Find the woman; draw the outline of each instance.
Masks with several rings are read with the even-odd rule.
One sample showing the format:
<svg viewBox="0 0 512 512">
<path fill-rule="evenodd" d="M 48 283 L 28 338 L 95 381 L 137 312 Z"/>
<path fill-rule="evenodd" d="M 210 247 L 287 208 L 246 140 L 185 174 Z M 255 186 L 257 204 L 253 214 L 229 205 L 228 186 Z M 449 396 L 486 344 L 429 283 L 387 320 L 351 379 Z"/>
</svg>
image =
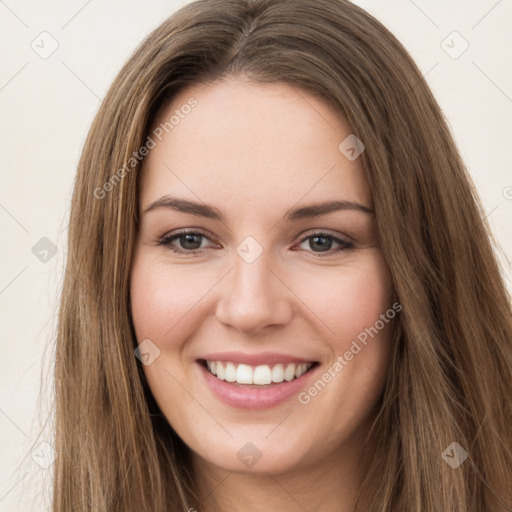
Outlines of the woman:
<svg viewBox="0 0 512 512">
<path fill-rule="evenodd" d="M 501 279 L 480 205 L 442 114 L 422 76 L 400 43 L 374 18 L 345 0 L 217 0 L 192 2 L 162 24 L 142 44 L 117 76 L 95 119 L 82 154 L 73 197 L 66 278 L 61 303 L 56 368 L 56 463 L 53 510 L 158 511 L 312 510 L 331 511 L 512 511 L 512 383 L 511 303 Z"/>
</svg>

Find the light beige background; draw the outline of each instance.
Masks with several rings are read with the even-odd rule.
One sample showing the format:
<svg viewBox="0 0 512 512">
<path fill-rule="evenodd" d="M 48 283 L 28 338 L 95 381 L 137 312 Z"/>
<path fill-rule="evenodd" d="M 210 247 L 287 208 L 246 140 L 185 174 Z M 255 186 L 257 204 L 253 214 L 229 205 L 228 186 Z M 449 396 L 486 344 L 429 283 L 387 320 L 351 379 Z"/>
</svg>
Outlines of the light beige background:
<svg viewBox="0 0 512 512">
<path fill-rule="evenodd" d="M 1 351 L 0 364 L 0 510 L 4 512 L 36 512 L 48 510 L 52 466 L 51 421 L 47 422 L 51 396 L 51 371 L 57 298 L 63 273 L 68 209 L 76 165 L 87 131 L 107 88 L 134 48 L 152 29 L 187 1 L 81 0 L 59 1 L 0 0 L 0 39 L 2 63 L 0 69 L 0 227 L 1 231 L 0 276 Z M 512 135 L 512 56 L 512 0 L 494 0 L 361 0 L 356 1 L 383 22 L 405 45 L 425 75 L 447 117 L 463 157 L 481 194 L 485 211 L 503 251 L 501 258 L 510 289 L 512 194 L 511 149 Z M 38 259 L 31 249 L 45 236 L 58 248 L 55 256 L 40 254 Z M 59 47 L 48 57 L 53 44 Z M 467 44 L 467 50 L 454 59 Z"/>
</svg>

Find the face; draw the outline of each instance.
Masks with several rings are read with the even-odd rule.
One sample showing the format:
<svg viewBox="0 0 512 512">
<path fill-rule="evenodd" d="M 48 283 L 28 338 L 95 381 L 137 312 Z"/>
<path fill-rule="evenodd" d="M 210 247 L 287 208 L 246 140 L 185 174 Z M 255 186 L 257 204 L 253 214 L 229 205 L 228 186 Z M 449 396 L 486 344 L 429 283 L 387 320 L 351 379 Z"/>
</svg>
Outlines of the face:
<svg viewBox="0 0 512 512">
<path fill-rule="evenodd" d="M 344 458 L 353 449 L 373 416 L 385 382 L 389 361 L 393 316 L 391 280 L 379 246 L 371 194 L 359 158 L 355 158 L 349 141 L 340 146 L 352 130 L 335 110 L 322 100 L 283 84 L 256 84 L 233 78 L 186 88 L 158 114 L 151 136 L 155 144 L 146 158 L 140 184 L 140 225 L 131 276 L 131 301 L 135 334 L 146 354 L 144 372 L 155 399 L 172 427 L 202 462 L 232 471 L 276 474 Z"/>
</svg>

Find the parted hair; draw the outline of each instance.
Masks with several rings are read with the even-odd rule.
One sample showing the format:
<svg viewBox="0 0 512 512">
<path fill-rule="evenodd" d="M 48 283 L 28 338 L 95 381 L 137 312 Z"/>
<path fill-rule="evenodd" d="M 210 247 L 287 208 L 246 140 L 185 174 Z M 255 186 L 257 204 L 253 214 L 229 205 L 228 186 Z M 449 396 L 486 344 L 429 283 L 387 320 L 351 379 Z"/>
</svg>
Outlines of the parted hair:
<svg viewBox="0 0 512 512">
<path fill-rule="evenodd" d="M 363 512 L 504 512 L 512 510 L 512 307 L 497 261 L 494 244 L 478 198 L 443 115 L 421 72 L 398 40 L 375 18 L 347 0 L 198 0 L 187 5 L 168 18 L 142 42 L 115 78 L 94 120 L 80 157 L 71 205 L 67 261 L 59 311 L 55 369 L 55 449 L 59 455 L 55 463 L 52 510 L 56 512 L 159 512 L 201 510 L 188 448 L 169 425 L 152 396 L 135 353 L 136 342 L 131 318 L 129 288 L 132 255 L 138 227 L 138 188 L 143 159 L 128 167 L 126 163 L 144 146 L 156 114 L 179 91 L 191 84 L 208 83 L 229 76 L 243 76 L 257 83 L 284 83 L 323 99 L 348 121 L 352 131 L 366 146 L 360 157 L 372 193 L 381 246 L 402 311 L 396 322 L 392 361 L 370 435 L 379 440 L 359 491 L 370 505 Z M 469 454 L 466 460 L 453 469 L 441 455 L 455 441 Z"/>
</svg>

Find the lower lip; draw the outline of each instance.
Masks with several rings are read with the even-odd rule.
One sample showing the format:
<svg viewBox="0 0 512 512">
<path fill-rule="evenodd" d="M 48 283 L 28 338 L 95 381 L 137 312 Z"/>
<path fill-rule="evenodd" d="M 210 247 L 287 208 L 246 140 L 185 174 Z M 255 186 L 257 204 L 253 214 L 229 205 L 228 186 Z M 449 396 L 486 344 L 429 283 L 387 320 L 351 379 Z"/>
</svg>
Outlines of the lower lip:
<svg viewBox="0 0 512 512">
<path fill-rule="evenodd" d="M 274 407 L 283 402 L 292 396 L 297 394 L 304 388 L 306 383 L 315 372 L 317 366 L 309 370 L 300 377 L 290 381 L 285 381 L 261 389 L 245 387 L 241 385 L 237 385 L 219 379 L 212 374 L 202 363 L 198 362 L 207 384 L 214 394 L 224 402 L 231 406 L 244 409 L 262 409 Z"/>
</svg>

